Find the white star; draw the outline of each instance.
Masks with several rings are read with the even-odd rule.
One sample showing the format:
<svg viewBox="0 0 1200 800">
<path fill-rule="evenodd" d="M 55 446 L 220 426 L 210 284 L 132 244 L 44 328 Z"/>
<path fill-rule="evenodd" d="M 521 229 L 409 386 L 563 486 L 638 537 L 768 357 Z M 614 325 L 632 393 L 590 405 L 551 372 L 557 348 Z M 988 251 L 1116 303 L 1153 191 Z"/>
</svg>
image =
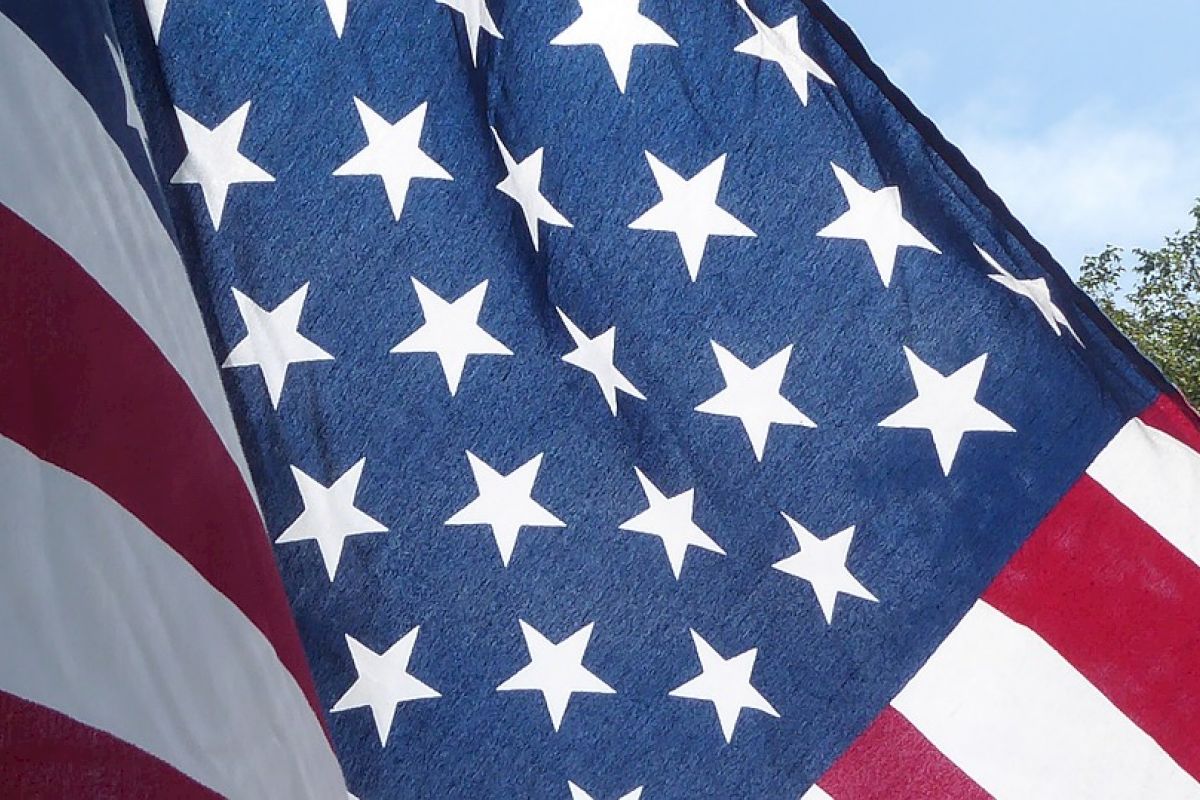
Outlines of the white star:
<svg viewBox="0 0 1200 800">
<path fill-rule="evenodd" d="M 601 48 L 620 91 L 625 93 L 634 47 L 642 45 L 662 45 L 678 47 L 677 42 L 656 23 L 639 12 L 639 0 L 580 0 L 581 15 L 568 27 L 551 40 L 551 44 L 564 46 L 595 45 Z"/>
<path fill-rule="evenodd" d="M 571 800 L 593 800 L 592 796 L 574 783 L 569 781 L 568 786 L 571 793 Z M 640 800 L 644 787 L 638 787 L 622 796 L 619 800 Z"/>
<path fill-rule="evenodd" d="M 756 233 L 716 203 L 724 168 L 726 156 L 722 155 L 689 180 L 684 178 L 647 151 L 645 155 L 663 199 L 631 223 L 630 229 L 669 232 L 677 236 L 691 280 L 697 279 L 708 239 L 712 236 L 756 237 Z"/>
<path fill-rule="evenodd" d="M 148 136 L 132 87 L 125 62 L 115 43 L 106 35 L 105 42 L 108 47 L 111 58 L 117 71 L 123 92 L 126 111 L 126 124 L 137 132 L 152 171 L 155 171 L 154 163 L 150 156 Z"/>
<path fill-rule="evenodd" d="M 658 537 L 662 541 L 674 576 L 679 579 L 688 548 L 695 547 L 725 556 L 725 551 L 705 532 L 693 522 L 694 488 L 668 498 L 638 469 L 634 469 L 649 504 L 648 508 L 620 525 L 619 529 Z"/>
<path fill-rule="evenodd" d="M 1016 294 L 1032 301 L 1056 335 L 1061 336 L 1063 327 L 1082 345 L 1082 341 L 1073 329 L 1064 313 L 1054 303 L 1048 283 L 1044 277 L 1033 279 L 1019 279 L 999 264 L 999 262 L 981 247 L 976 245 L 977 250 L 981 256 L 998 274 L 988 275 L 991 279 Z"/>
<path fill-rule="evenodd" d="M 670 696 L 711 702 L 714 706 L 726 741 L 731 742 L 741 710 L 746 708 L 761 711 L 775 717 L 780 715 L 750 682 L 758 649 L 752 649 L 726 660 L 693 629 L 691 633 L 697 654 L 701 663 L 701 674 L 670 692 Z"/>
<path fill-rule="evenodd" d="M 145 0 L 145 6 L 154 41 L 158 44 L 168 1 L 169 0 Z"/>
<path fill-rule="evenodd" d="M 247 101 L 214 128 L 210 130 L 176 107 L 177 115 L 188 152 L 185 158 L 171 179 L 172 184 L 200 184 L 206 206 L 215 228 L 219 229 L 230 185 L 242 183 L 260 183 L 273 182 L 274 178 L 238 151 L 251 103 Z"/>
<path fill-rule="evenodd" d="M 615 694 L 614 690 L 581 664 L 595 624 L 588 624 L 558 644 L 553 643 L 522 619 L 520 624 L 531 662 L 499 686 L 496 691 L 537 691 L 542 693 L 555 731 L 559 730 L 572 695 L 578 693 Z"/>
<path fill-rule="evenodd" d="M 490 525 L 504 565 L 508 567 L 522 527 L 566 527 L 564 523 L 532 498 L 533 487 L 536 481 L 543 455 L 539 454 L 508 475 L 502 475 L 472 453 L 466 452 L 467 458 L 479 492 L 478 497 L 447 520 L 446 525 Z"/>
<path fill-rule="evenodd" d="M 917 397 L 879 423 L 880 427 L 928 430 L 932 436 L 944 474 L 948 477 L 965 432 L 1016 432 L 1008 423 L 975 400 L 987 361 L 986 353 L 946 377 L 919 359 L 913 351 L 905 347 L 904 351 L 918 393 Z"/>
<path fill-rule="evenodd" d="M 382 747 L 386 744 L 398 704 L 415 700 L 439 698 L 439 693 L 409 673 L 409 664 L 419 631 L 416 626 L 382 654 L 377 654 L 350 636 L 345 636 L 358 677 L 356 681 L 331 709 L 334 713 L 362 707 L 370 707 Z"/>
<path fill-rule="evenodd" d="M 262 372 L 273 408 L 278 408 L 289 367 L 296 363 L 331 360 L 335 358 L 297 331 L 309 285 L 305 284 L 271 311 L 267 311 L 237 289 L 232 290 L 239 312 L 248 333 L 230 352 L 222 367 L 227 368 L 250 366 L 258 366 Z"/>
<path fill-rule="evenodd" d="M 514 159 L 496 131 L 492 130 L 508 174 L 496 188 L 517 202 L 521 207 L 535 250 L 540 249 L 538 221 L 544 221 L 551 225 L 570 228 L 572 224 L 542 195 L 540 188 L 543 165 L 544 148 L 539 148 L 522 161 L 518 162 Z"/>
<path fill-rule="evenodd" d="M 794 533 L 800 551 L 774 564 L 774 568 L 810 583 L 828 624 L 832 624 L 835 604 L 839 593 L 878 603 L 878 599 L 849 572 L 846 562 L 855 530 L 853 526 L 821 540 L 786 514 L 782 514 Z"/>
<path fill-rule="evenodd" d="M 464 22 L 473 64 L 477 64 L 477 54 L 479 35 L 481 28 L 497 39 L 504 39 L 491 15 L 485 0 L 437 0 L 438 3 L 446 6 L 462 15 Z"/>
<path fill-rule="evenodd" d="M 451 396 L 456 394 L 468 357 L 474 355 L 513 355 L 510 350 L 481 327 L 478 322 L 489 281 L 484 281 L 453 302 L 448 302 L 426 287 L 414 277 L 412 281 L 425 322 L 420 328 L 393 347 L 390 353 L 434 353 L 438 356 Z"/>
<path fill-rule="evenodd" d="M 762 461 L 771 425 L 778 424 L 817 427 L 815 423 L 781 395 L 780 391 L 793 346 L 787 346 L 757 367 L 751 368 L 713 340 L 711 345 L 727 387 L 694 409 L 702 413 L 740 418 L 757 459 Z"/>
<path fill-rule="evenodd" d="M 422 103 L 394 124 L 388 122 L 356 96 L 354 101 L 369 144 L 334 171 L 333 176 L 365 176 L 378 175 L 383 181 L 388 200 L 395 220 L 400 219 L 411 183 L 415 179 L 453 180 L 452 176 L 419 147 L 429 102 Z"/>
<path fill-rule="evenodd" d="M 354 502 L 366 460 L 361 459 L 327 488 L 293 465 L 291 470 L 301 495 L 304 507 L 302 514 L 275 540 L 279 544 L 308 540 L 316 540 L 330 580 L 334 579 L 346 539 L 352 535 L 387 532 L 387 527 L 354 506 Z"/>
<path fill-rule="evenodd" d="M 803 104 L 807 105 L 809 97 L 808 80 L 809 75 L 827 84 L 834 85 L 834 81 L 819 64 L 804 52 L 799 41 L 798 18 L 794 16 L 774 27 L 768 26 L 749 9 L 744 0 L 739 0 L 739 4 L 748 16 L 755 29 L 755 34 L 737 46 L 734 51 L 777 63 L 782 68 L 787 79 Z"/>
<path fill-rule="evenodd" d="M 348 0 L 324 0 L 325 4 L 336 34 L 339 39 L 342 36 L 347 15 L 348 7 Z"/>
<path fill-rule="evenodd" d="M 940 250 L 931 243 L 903 217 L 900 193 L 898 187 L 887 187 L 874 191 L 865 188 L 836 163 L 831 165 L 851 208 L 817 234 L 822 237 L 863 241 L 867 244 L 885 288 L 890 285 L 898 249 L 903 246 L 916 247 L 940 254 Z"/>
<path fill-rule="evenodd" d="M 613 415 L 617 415 L 617 390 L 642 400 L 647 398 L 614 366 L 615 334 L 615 327 L 611 327 L 594 338 L 590 338 L 579 329 L 562 310 L 558 309 L 559 314 L 568 332 L 576 345 L 576 349 L 563 356 L 563 361 L 587 371 L 592 374 L 598 384 Z"/>
</svg>

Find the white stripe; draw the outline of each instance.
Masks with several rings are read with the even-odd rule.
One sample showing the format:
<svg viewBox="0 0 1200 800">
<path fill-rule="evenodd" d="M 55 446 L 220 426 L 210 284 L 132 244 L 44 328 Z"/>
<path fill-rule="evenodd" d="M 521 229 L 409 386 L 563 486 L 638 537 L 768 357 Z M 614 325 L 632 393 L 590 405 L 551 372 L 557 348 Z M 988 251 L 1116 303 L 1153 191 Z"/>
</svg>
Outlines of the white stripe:
<svg viewBox="0 0 1200 800">
<path fill-rule="evenodd" d="M 121 152 L 84 99 L 24 33 L 4 15 L 0 18 L 0 201 L 68 253 L 112 296 L 148 335 L 189 386 L 239 468 L 248 487 L 253 486 L 201 318 L 179 254 Z"/>
<path fill-rule="evenodd" d="M 1200 798 L 1200 786 L 1158 746 L 1041 638 L 980 600 L 893 702 L 893 706 L 954 763 L 984 789 L 1001 800 L 1044 800 L 1159 798 Z"/>
<path fill-rule="evenodd" d="M 1195 563 L 1200 564 L 1200 454 L 1170 435 L 1134 419 L 1123 427 L 1086 471 L 1090 476 Z"/>
<path fill-rule="evenodd" d="M 834 798 L 819 786 L 815 784 L 799 799 L 802 800 L 834 800 Z"/>
<path fill-rule="evenodd" d="M 262 633 L 185 561 L 117 503 L 88 482 L 39 459 L 9 439 L 0 437 L 0 684 L 0 689 L 53 709 L 141 748 L 215 791 L 232 798 L 340 798 L 346 795 L 339 768 L 314 712 Z"/>
</svg>

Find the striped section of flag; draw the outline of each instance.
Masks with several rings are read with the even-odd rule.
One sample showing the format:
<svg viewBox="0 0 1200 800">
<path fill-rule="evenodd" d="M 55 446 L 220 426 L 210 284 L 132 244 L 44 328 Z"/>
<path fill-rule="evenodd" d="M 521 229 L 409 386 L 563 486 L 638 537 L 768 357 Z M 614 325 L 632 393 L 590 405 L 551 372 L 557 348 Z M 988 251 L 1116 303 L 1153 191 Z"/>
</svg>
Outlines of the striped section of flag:
<svg viewBox="0 0 1200 800">
<path fill-rule="evenodd" d="M 0 770 L 6 790 L 34 796 L 52 786 L 54 796 L 338 797 L 345 791 L 256 503 L 231 417 L 181 259 L 144 191 L 88 103 L 23 32 L 0 15 L 0 49 L 6 56 L 0 87 L 0 229 L 0 380 L 6 388 L 0 414 L 0 600 L 0 701 L 6 749 L 27 747 L 26 758 L 5 758 Z"/>
<path fill-rule="evenodd" d="M 1121 429 L 899 695 L 828 771 L 810 797 L 856 800 L 897 796 L 889 788 L 919 785 L 928 797 L 1061 798 L 1200 797 L 1200 745 L 1190 733 L 1200 710 L 1193 665 L 1200 663 L 1200 612 L 1193 599 L 1200 594 L 1200 431 L 1183 401 L 1166 395 Z"/>
</svg>

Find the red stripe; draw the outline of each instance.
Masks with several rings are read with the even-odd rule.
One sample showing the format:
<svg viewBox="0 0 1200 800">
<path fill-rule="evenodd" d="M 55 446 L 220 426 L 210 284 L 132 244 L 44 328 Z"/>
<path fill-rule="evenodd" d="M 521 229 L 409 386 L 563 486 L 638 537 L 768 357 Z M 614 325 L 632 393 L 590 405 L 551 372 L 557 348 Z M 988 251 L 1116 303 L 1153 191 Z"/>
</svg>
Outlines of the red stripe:
<svg viewBox="0 0 1200 800">
<path fill-rule="evenodd" d="M 889 705 L 839 758 L 818 782 L 819 786 L 836 800 L 890 800 L 919 797 L 925 800 L 983 800 L 990 796 L 929 742 L 902 714 Z"/>
<path fill-rule="evenodd" d="M 0 386 L 4 387 L 4 401 L 0 405 L 0 432 L 40 457 L 94 484 L 142 521 L 242 611 L 264 634 L 305 693 L 318 718 L 322 718 L 311 677 L 263 525 L 243 477 L 187 385 L 136 322 L 67 253 L 0 204 L 0 360 Z M 78 224 L 104 224 L 94 219 Z"/>
<path fill-rule="evenodd" d="M 1034 630 L 1192 775 L 1200 779 L 1200 628 L 1200 569 L 1093 480 L 1085 475 L 1067 494 L 998 576 L 983 598 L 1012 619 Z"/>
<path fill-rule="evenodd" d="M 1200 452 L 1200 415 L 1181 397 L 1173 395 L 1163 395 L 1140 415 L 1141 420 L 1151 426 L 1167 433 L 1186 444 L 1194 450 Z"/>
<path fill-rule="evenodd" d="M 0 783 L 4 797 L 55 800 L 62 798 L 120 798 L 130 800 L 150 800 L 155 797 L 181 800 L 213 800 L 219 796 L 158 759 L 127 743 L 40 705 L 0 692 Z"/>
</svg>

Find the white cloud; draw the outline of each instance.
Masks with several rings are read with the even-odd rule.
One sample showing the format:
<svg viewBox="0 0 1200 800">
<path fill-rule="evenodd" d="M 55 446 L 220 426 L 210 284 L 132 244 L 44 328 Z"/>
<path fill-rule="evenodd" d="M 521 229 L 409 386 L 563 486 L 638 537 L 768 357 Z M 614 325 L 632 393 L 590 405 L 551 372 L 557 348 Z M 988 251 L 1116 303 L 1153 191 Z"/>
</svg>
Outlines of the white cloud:
<svg viewBox="0 0 1200 800">
<path fill-rule="evenodd" d="M 1168 234 L 1188 223 L 1188 214 L 1200 190 L 1200 95 L 1177 98 L 1154 112 L 1131 117 L 1099 103 L 1076 108 L 1041 126 L 1029 126 L 1019 95 L 983 103 L 977 102 L 948 120 L 945 129 L 1017 215 L 1073 274 L 1085 254 L 1097 252 L 1108 242 L 1126 246 L 1155 246 Z"/>
</svg>

